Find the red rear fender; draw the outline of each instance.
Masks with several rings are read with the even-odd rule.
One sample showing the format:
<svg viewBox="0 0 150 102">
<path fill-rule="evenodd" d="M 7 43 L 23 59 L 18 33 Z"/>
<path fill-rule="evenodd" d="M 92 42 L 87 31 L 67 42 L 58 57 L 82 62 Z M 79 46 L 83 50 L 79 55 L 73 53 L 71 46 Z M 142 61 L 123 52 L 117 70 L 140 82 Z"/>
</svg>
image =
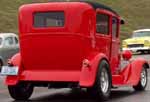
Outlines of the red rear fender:
<svg viewBox="0 0 150 102">
<path fill-rule="evenodd" d="M 18 53 L 12 57 L 8 62 L 9 65 L 18 66 L 20 67 L 18 68 L 22 67 L 21 66 L 21 58 L 20 53 Z M 19 75 L 17 76 L 7 76 L 5 81 L 6 85 L 16 85 L 18 83 L 19 79 Z M 19 68 L 19 70 L 20 73 L 20 69 Z"/>
<path fill-rule="evenodd" d="M 90 87 L 94 85 L 95 80 L 97 72 L 97 70 L 99 63 L 102 59 L 104 59 L 108 60 L 107 56 L 105 56 L 105 55 L 101 53 L 102 54 L 97 54 L 96 56 L 92 57 L 89 58 L 88 61 L 89 59 L 90 66 L 88 67 L 82 67 L 80 78 L 80 82 L 79 80 L 80 86 L 86 87 Z"/>
<path fill-rule="evenodd" d="M 21 58 L 20 53 L 18 53 L 14 55 L 8 62 L 8 64 L 15 66 L 20 66 L 21 62 Z"/>
</svg>

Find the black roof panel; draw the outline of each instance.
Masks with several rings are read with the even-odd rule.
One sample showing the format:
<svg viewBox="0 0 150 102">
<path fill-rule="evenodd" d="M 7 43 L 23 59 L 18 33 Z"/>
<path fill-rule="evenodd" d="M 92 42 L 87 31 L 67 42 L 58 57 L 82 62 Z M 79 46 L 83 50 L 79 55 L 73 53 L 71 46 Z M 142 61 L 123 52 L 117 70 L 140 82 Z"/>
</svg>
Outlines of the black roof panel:
<svg viewBox="0 0 150 102">
<path fill-rule="evenodd" d="M 55 1 L 59 2 L 57 1 L 62 2 L 81 2 L 88 3 L 90 5 L 96 10 L 97 8 L 107 10 L 117 15 L 118 15 L 116 11 L 115 11 L 111 8 L 107 6 L 94 1 L 80 0 L 69 0 L 71 1 L 65 0 L 48 0 L 51 2 L 57 2 Z"/>
<path fill-rule="evenodd" d="M 83 2 L 90 4 L 96 11 L 97 8 L 107 10 L 117 15 L 119 14 L 111 8 L 102 4 L 96 2 L 84 1 L 80 1 Z"/>
</svg>

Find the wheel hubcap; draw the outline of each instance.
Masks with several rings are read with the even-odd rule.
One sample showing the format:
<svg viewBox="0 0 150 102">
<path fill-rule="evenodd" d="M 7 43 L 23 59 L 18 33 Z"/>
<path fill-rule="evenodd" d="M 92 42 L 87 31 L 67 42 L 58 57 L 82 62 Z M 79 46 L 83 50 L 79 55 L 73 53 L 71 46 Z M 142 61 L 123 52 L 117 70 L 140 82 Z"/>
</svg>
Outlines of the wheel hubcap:
<svg viewBox="0 0 150 102">
<path fill-rule="evenodd" d="M 108 91 L 109 85 L 109 80 L 107 70 L 104 68 L 103 68 L 101 73 L 100 82 L 101 88 L 103 93 L 106 93 Z"/>
<path fill-rule="evenodd" d="M 142 72 L 141 73 L 141 85 L 144 86 L 145 86 L 147 82 L 146 73 L 145 69 L 143 68 Z"/>
</svg>

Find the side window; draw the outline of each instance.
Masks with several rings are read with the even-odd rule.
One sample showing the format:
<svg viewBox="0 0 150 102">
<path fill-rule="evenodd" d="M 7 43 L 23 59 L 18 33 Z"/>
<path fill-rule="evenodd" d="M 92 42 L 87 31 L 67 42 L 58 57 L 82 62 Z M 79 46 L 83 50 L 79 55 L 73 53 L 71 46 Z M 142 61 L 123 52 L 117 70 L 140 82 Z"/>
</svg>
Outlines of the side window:
<svg viewBox="0 0 150 102">
<path fill-rule="evenodd" d="M 102 33 L 100 34 L 108 35 L 109 33 L 109 16 L 105 14 L 97 14 L 96 17 L 96 29 L 97 33 Z"/>
<path fill-rule="evenodd" d="M 119 37 L 118 36 L 118 19 L 114 17 L 112 19 L 112 34 L 113 38 Z"/>
<path fill-rule="evenodd" d="M 13 44 L 13 37 L 6 37 L 4 43 L 5 46 L 12 46 Z"/>
<path fill-rule="evenodd" d="M 18 44 L 18 40 L 16 36 L 15 38 L 14 36 L 15 44 Z"/>
</svg>

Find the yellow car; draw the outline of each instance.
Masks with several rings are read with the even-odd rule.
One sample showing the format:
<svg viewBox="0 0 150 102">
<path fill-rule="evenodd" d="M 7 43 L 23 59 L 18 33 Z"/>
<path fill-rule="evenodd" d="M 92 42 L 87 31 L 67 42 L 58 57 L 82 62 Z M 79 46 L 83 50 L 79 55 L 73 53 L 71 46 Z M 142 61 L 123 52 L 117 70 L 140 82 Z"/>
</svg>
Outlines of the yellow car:
<svg viewBox="0 0 150 102">
<path fill-rule="evenodd" d="M 131 38 L 124 40 L 123 39 L 122 46 L 123 50 L 129 50 L 133 52 L 142 52 L 140 53 L 150 52 L 150 29 L 139 29 L 141 30 L 137 30 L 133 32 L 132 38 Z"/>
</svg>

